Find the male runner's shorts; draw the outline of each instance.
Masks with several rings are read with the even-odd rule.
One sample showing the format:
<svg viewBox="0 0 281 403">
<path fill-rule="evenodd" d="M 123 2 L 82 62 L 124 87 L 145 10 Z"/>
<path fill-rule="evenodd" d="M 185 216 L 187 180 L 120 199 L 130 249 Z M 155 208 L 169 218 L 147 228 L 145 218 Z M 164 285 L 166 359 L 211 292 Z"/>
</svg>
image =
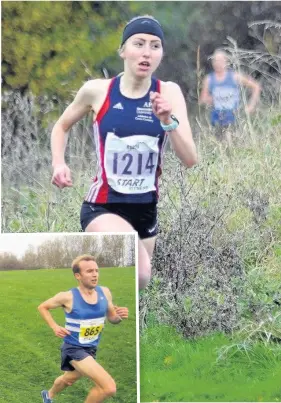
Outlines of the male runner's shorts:
<svg viewBox="0 0 281 403">
<path fill-rule="evenodd" d="M 214 134 L 218 141 L 224 141 L 226 137 L 226 133 L 233 130 L 235 126 L 235 116 L 233 111 L 231 110 L 222 110 L 224 111 L 213 110 L 211 114 L 211 122 L 214 129 Z"/>
<path fill-rule="evenodd" d="M 229 126 L 229 125 L 234 123 L 235 122 L 235 118 L 234 111 L 232 110 L 218 110 L 214 109 L 211 113 L 211 124 L 214 126 Z"/>
<path fill-rule="evenodd" d="M 61 369 L 64 371 L 74 371 L 75 369 L 70 363 L 71 360 L 80 361 L 84 359 L 89 356 L 92 356 L 95 360 L 96 358 L 97 347 L 82 347 L 74 345 L 69 344 L 64 342 L 62 346 L 61 347 Z"/>
<path fill-rule="evenodd" d="M 122 203 L 113 203 L 101 204 L 91 203 L 84 201 L 81 208 L 80 219 L 83 232 L 90 222 L 97 217 L 103 214 L 109 214 L 107 213 L 115 214 L 123 218 L 132 225 L 133 228 L 137 231 L 139 236 L 141 239 L 153 237 L 158 234 L 157 215 L 157 207 L 156 203 L 148 203 L 144 204 L 136 203 L 132 204 Z"/>
<path fill-rule="evenodd" d="M 226 134 L 233 131 L 235 127 L 233 124 L 223 126 L 217 125 L 213 128 L 213 133 L 217 140 L 220 141 L 224 141 L 226 138 Z"/>
</svg>

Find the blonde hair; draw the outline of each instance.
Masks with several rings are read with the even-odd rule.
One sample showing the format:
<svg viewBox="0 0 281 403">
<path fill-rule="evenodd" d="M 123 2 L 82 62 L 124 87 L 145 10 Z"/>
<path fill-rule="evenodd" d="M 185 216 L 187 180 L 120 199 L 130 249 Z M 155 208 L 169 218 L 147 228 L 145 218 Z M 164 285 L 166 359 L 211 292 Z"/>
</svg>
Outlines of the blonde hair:
<svg viewBox="0 0 281 403">
<path fill-rule="evenodd" d="M 217 54 L 221 54 L 226 58 L 224 59 L 229 60 L 229 56 L 223 49 L 217 48 L 219 49 L 216 49 L 210 57 L 212 60 Z"/>
<path fill-rule="evenodd" d="M 74 274 L 79 273 L 80 273 L 80 267 L 79 265 L 81 261 L 92 261 L 96 263 L 95 257 L 91 255 L 84 254 L 79 256 L 74 259 L 71 266 Z"/>
</svg>

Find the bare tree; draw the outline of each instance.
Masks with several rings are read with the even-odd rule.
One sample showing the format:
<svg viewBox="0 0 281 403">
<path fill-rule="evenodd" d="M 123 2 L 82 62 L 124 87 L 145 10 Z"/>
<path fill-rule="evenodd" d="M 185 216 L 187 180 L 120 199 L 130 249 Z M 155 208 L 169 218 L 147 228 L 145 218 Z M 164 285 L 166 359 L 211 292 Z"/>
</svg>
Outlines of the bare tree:
<svg viewBox="0 0 281 403">
<path fill-rule="evenodd" d="M 21 263 L 13 253 L 7 252 L 5 252 L 0 255 L 0 270 L 18 270 L 22 268 L 22 267 Z"/>
</svg>

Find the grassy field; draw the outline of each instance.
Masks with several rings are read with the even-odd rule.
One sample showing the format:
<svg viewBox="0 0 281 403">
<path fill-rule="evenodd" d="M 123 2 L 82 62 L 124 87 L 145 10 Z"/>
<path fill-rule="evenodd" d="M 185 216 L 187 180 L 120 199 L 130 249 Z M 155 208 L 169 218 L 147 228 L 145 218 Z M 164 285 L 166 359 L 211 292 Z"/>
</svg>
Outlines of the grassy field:
<svg viewBox="0 0 281 403">
<path fill-rule="evenodd" d="M 61 374 L 60 369 L 60 351 L 61 339 L 57 338 L 43 321 L 37 310 L 39 303 L 60 291 L 67 290 L 77 284 L 70 270 L 57 270 L 50 270 L 0 272 L 0 297 L 1 308 L 0 319 L 1 357 L 0 376 L 1 380 L 0 403 L 35 403 L 41 401 L 40 391 L 51 386 L 54 379 Z M 113 297 L 113 302 L 121 306 L 128 306 L 130 314 L 128 321 L 124 321 L 119 325 L 115 326 L 108 323 L 103 333 L 97 360 L 114 378 L 117 384 L 117 395 L 107 401 L 111 403 L 132 403 L 137 401 L 136 380 L 136 332 L 135 301 L 135 277 L 133 268 L 110 268 L 100 270 L 100 284 L 110 287 Z M 62 392 L 56 399 L 56 403 L 74 403 L 83 402 L 92 384 L 88 379 L 82 379 L 75 385 Z M 53 314 L 58 323 L 64 325 L 64 315 L 62 310 L 54 310 Z"/>
<path fill-rule="evenodd" d="M 146 331 L 141 340 L 141 402 L 259 402 L 281 402 L 281 352 L 279 346 L 267 346 L 261 343 L 250 346 L 234 345 L 230 350 L 227 358 L 219 359 L 223 346 L 230 345 L 230 339 L 221 334 L 200 338 L 197 342 L 185 340 L 171 328 L 164 326 L 157 326 Z"/>
</svg>

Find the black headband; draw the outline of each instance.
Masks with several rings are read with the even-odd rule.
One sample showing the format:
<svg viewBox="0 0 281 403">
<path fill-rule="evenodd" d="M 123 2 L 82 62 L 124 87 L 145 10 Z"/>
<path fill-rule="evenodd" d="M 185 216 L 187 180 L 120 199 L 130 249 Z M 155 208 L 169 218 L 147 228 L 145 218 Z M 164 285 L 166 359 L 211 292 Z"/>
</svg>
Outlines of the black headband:
<svg viewBox="0 0 281 403">
<path fill-rule="evenodd" d="M 161 25 L 156 20 L 146 17 L 140 17 L 128 23 L 124 29 L 122 39 L 121 46 L 123 45 L 128 38 L 135 34 L 142 33 L 149 34 L 157 36 L 161 41 L 163 46 L 164 38 L 164 34 Z"/>
</svg>

